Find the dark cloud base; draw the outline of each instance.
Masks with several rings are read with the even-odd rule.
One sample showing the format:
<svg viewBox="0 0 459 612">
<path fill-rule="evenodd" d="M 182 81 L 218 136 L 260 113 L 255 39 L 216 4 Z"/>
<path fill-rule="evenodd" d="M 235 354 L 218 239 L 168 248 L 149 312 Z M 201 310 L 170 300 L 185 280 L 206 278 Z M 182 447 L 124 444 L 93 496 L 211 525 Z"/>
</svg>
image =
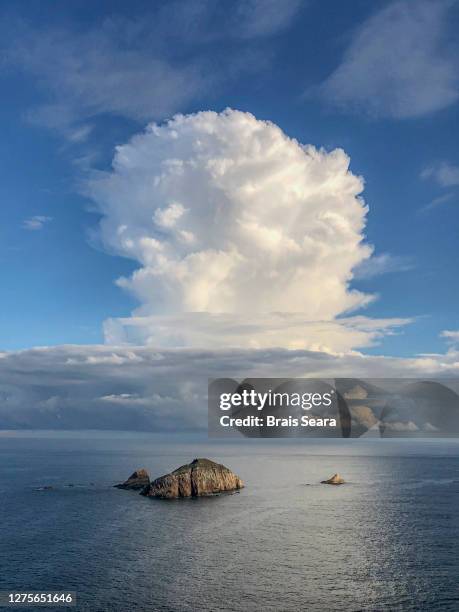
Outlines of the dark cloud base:
<svg viewBox="0 0 459 612">
<path fill-rule="evenodd" d="M 248 377 L 348 377 L 457 376 L 458 354 L 452 350 L 445 354 L 409 359 L 367 356 L 357 353 L 338 355 L 300 350 L 271 349 L 261 350 L 157 350 L 147 347 L 114 347 L 102 345 L 81 346 L 63 345 L 0 354 L 0 429 L 91 429 L 171 432 L 202 431 L 207 428 L 207 378 L 230 377 L 241 379 Z"/>
</svg>

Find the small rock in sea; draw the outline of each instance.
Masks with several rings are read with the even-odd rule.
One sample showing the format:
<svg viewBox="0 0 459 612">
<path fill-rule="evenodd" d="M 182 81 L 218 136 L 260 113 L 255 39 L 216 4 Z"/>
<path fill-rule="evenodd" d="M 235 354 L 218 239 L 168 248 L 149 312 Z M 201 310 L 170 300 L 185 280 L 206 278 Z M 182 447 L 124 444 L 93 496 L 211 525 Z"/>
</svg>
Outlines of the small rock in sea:
<svg viewBox="0 0 459 612">
<path fill-rule="evenodd" d="M 131 490 L 139 490 L 144 488 L 150 485 L 150 480 L 148 472 L 144 469 L 139 469 L 134 472 L 125 482 L 113 486 L 116 488 Z"/>
<path fill-rule="evenodd" d="M 345 483 L 344 479 L 337 473 L 327 480 L 321 481 L 322 484 L 336 485 L 340 485 Z"/>
<path fill-rule="evenodd" d="M 40 491 L 53 490 L 54 488 L 53 486 L 49 485 L 44 485 L 46 486 L 39 487 L 35 490 Z"/>
<path fill-rule="evenodd" d="M 236 492 L 244 487 L 243 481 L 225 466 L 204 458 L 198 458 L 166 475 L 159 477 L 141 491 L 141 495 L 166 499 L 187 498 L 191 497 L 208 496 L 224 492 Z"/>
</svg>

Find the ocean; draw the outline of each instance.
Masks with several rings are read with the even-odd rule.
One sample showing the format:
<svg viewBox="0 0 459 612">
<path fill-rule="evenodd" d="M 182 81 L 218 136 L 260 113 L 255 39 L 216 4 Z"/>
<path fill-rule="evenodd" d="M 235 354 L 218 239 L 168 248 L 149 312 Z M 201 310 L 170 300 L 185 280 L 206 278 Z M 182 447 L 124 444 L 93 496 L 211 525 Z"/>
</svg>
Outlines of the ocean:
<svg viewBox="0 0 459 612">
<path fill-rule="evenodd" d="M 197 436 L 162 435 L 110 432 L 0 432 L 0 591 L 77 591 L 77 610 L 92 611 L 289 612 L 308 611 L 459 610 L 459 440 L 261 440 L 219 441 Z M 112 485 L 126 479 L 136 468 L 145 467 L 154 478 L 196 458 L 204 456 L 224 464 L 245 480 L 246 488 L 237 494 L 198 499 L 167 501 L 145 498 L 134 492 L 115 489 Z M 319 482 L 338 471 L 348 483 L 334 488 Z"/>
</svg>

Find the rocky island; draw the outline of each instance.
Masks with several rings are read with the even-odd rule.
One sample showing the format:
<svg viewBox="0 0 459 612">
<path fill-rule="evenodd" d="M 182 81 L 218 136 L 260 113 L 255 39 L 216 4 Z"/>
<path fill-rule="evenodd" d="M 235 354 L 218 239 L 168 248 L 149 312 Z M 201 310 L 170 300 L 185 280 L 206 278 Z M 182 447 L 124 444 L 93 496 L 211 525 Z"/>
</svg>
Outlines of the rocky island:
<svg viewBox="0 0 459 612">
<path fill-rule="evenodd" d="M 320 482 L 323 484 L 336 485 L 340 485 L 345 483 L 344 479 L 337 473 L 327 480 L 324 480 Z"/>
<path fill-rule="evenodd" d="M 237 491 L 244 487 L 243 481 L 229 469 L 225 466 L 204 458 L 197 458 L 190 463 L 182 466 L 170 473 L 157 478 L 142 489 L 141 495 L 165 499 L 185 498 L 214 495 L 219 493 Z"/>
<path fill-rule="evenodd" d="M 132 474 L 125 482 L 113 486 L 116 488 L 131 490 L 141 490 L 150 485 L 150 480 L 148 472 L 144 469 L 139 469 Z"/>
</svg>

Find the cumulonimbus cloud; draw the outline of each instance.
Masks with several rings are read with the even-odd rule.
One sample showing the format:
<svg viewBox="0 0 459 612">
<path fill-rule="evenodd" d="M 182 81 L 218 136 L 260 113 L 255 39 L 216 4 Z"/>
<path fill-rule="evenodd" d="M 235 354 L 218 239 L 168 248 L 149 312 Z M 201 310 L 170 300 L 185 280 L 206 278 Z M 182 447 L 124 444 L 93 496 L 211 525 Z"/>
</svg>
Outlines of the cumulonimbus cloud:
<svg viewBox="0 0 459 612">
<path fill-rule="evenodd" d="M 210 112 L 176 116 L 165 124 L 150 124 L 147 130 L 116 150 L 112 171 L 96 175 L 88 188 L 102 215 L 100 237 L 106 249 L 139 262 L 139 267 L 130 278 L 118 279 L 118 284 L 132 293 L 141 304 L 132 317 L 107 322 L 107 338 L 114 343 L 129 341 L 169 346 L 233 346 L 305 348 L 343 350 L 368 344 L 382 332 L 404 322 L 399 320 L 372 322 L 362 317 L 338 318 L 368 304 L 373 296 L 351 289 L 353 270 L 372 255 L 372 247 L 365 242 L 364 232 L 367 208 L 362 198 L 363 180 L 349 170 L 350 159 L 341 148 L 330 152 L 297 142 L 272 123 L 256 119 L 252 114 L 228 109 L 222 113 Z"/>
</svg>

